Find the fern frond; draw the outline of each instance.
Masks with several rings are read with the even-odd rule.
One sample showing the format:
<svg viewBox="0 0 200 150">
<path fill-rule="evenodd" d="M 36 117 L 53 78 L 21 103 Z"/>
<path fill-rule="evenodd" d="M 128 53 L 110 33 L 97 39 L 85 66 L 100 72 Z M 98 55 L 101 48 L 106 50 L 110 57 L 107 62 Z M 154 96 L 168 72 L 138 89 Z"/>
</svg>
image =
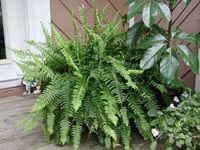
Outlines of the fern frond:
<svg viewBox="0 0 200 150">
<path fill-rule="evenodd" d="M 43 119 L 41 112 L 36 112 L 38 113 L 34 113 L 30 114 L 30 116 L 24 119 L 17 123 L 17 126 L 23 129 L 24 132 L 26 132 L 31 130 L 37 127 L 39 124 Z"/>
<path fill-rule="evenodd" d="M 123 124 L 120 130 L 120 135 L 122 139 L 122 142 L 124 146 L 124 150 L 130 150 L 130 141 L 131 137 L 130 139 L 130 134 L 131 130 L 130 132 L 130 126 L 125 126 Z"/>
<path fill-rule="evenodd" d="M 79 30 L 79 25 L 78 27 L 76 19 L 73 13 L 72 15 L 72 22 L 74 29 L 74 33 L 75 39 L 78 39 L 79 35 L 80 37 Z"/>
<path fill-rule="evenodd" d="M 34 105 L 32 109 L 32 112 L 38 111 L 42 109 L 51 103 L 59 96 L 60 92 L 59 90 L 56 90 L 54 86 L 48 86 L 45 91 L 46 92 L 41 95 L 40 96 L 37 101 Z"/>
<path fill-rule="evenodd" d="M 74 71 L 79 71 L 79 69 L 77 65 L 75 64 L 73 59 L 69 52 L 69 47 L 66 43 L 65 46 L 61 51 L 63 55 L 65 58 L 66 63 L 71 67 L 74 69 L 76 70 Z"/>
<path fill-rule="evenodd" d="M 64 57 L 59 50 L 59 48 L 55 47 L 52 48 L 46 47 L 46 43 L 44 44 L 45 43 L 40 43 L 32 41 L 28 41 L 28 44 L 32 46 L 38 50 L 42 56 L 43 60 L 47 65 L 51 67 L 52 65 L 55 69 L 61 67 L 59 68 L 66 67 L 65 59 Z M 58 49 L 57 51 L 53 49 Z"/>
<path fill-rule="evenodd" d="M 54 37 L 54 41 L 55 39 L 56 46 L 58 49 L 59 50 L 63 49 L 67 43 L 68 42 L 65 42 L 64 38 L 60 35 L 54 26 L 52 26 L 52 30 Z"/>
<path fill-rule="evenodd" d="M 100 58 L 101 58 L 103 53 L 105 50 L 105 45 L 104 41 L 100 35 L 96 33 L 92 32 L 92 30 L 86 27 L 85 29 L 86 33 L 90 39 L 92 41 L 96 44 L 94 46 L 98 49 L 96 50 L 98 53 Z"/>
<path fill-rule="evenodd" d="M 158 102 L 154 91 L 153 91 L 149 88 L 145 86 L 141 85 L 139 86 L 142 87 L 142 93 L 140 93 L 140 97 L 141 97 L 143 103 L 147 110 L 149 110 L 153 109 L 158 110 L 159 108 Z"/>
<path fill-rule="evenodd" d="M 145 113 L 142 107 L 138 97 L 137 97 L 133 91 L 130 91 L 127 96 L 128 106 L 133 112 L 135 116 L 141 116 L 139 117 L 145 118 L 145 114 L 144 116 Z"/>
<path fill-rule="evenodd" d="M 121 107 L 120 114 L 121 112 L 121 117 L 124 125 L 128 127 L 129 125 L 129 119 L 127 110 L 124 106 L 122 109 Z"/>
<path fill-rule="evenodd" d="M 101 98 L 100 96 L 99 93 L 96 95 L 99 95 L 99 96 L 94 96 L 96 97 L 96 102 L 99 102 L 97 103 L 96 104 L 96 108 L 95 106 L 98 116 L 97 114 L 98 120 L 98 122 L 100 127 L 106 135 L 110 137 L 115 141 L 117 141 L 117 134 L 110 124 L 107 118 L 103 108 L 103 101 L 102 103 Z"/>
<path fill-rule="evenodd" d="M 69 142 L 69 134 L 68 136 L 71 124 L 67 119 L 68 118 L 64 118 L 60 123 L 60 139 L 63 145 L 67 142 Z"/>
<path fill-rule="evenodd" d="M 82 125 L 80 121 L 77 121 L 75 125 L 72 126 L 72 130 L 73 144 L 75 150 L 77 150 L 80 144 L 81 134 L 82 129 Z"/>
<path fill-rule="evenodd" d="M 100 117 L 102 120 L 101 124 L 104 125 L 102 127 L 104 132 L 105 132 L 106 135 L 112 138 L 116 141 L 117 141 L 117 135 L 115 131 L 109 126 L 106 120 L 102 114 L 100 114 Z"/>
<path fill-rule="evenodd" d="M 112 141 L 110 137 L 106 136 L 105 140 L 103 141 L 105 141 L 105 145 L 107 149 L 110 149 L 112 146 Z"/>
<path fill-rule="evenodd" d="M 150 140 L 148 139 L 152 140 L 153 139 L 152 135 L 150 131 L 151 129 L 150 125 L 147 121 L 146 119 L 140 117 L 140 118 L 135 117 L 134 119 L 136 127 L 138 128 L 139 132 L 143 137 L 146 141 L 146 139 Z"/>
<path fill-rule="evenodd" d="M 47 29 L 44 25 L 45 24 L 41 23 L 43 33 L 45 37 L 45 41 L 46 45 L 50 48 L 53 48 L 53 45 L 52 38 L 49 31 Z"/>
<path fill-rule="evenodd" d="M 132 114 L 133 112 L 132 118 L 133 116 L 136 125 L 141 135 L 145 138 L 152 138 L 150 131 L 150 125 L 146 119 L 145 113 L 142 107 L 142 106 L 139 101 L 137 96 L 132 93 L 134 92 L 130 92 L 128 93 L 128 97 L 127 99 L 129 108 L 133 111 Z"/>
<path fill-rule="evenodd" d="M 54 112 L 55 108 L 52 104 L 50 107 L 48 107 L 46 115 L 47 130 L 51 135 L 53 132 L 55 118 Z"/>
<path fill-rule="evenodd" d="M 154 81 L 154 80 L 150 80 L 152 81 L 150 82 L 153 87 L 154 87 L 162 93 L 162 94 L 167 93 L 167 90 L 164 85 L 161 84 Z"/>
<path fill-rule="evenodd" d="M 115 132 L 109 125 L 105 124 L 103 125 L 103 129 L 106 134 L 111 137 L 116 141 L 117 140 L 117 136 Z M 105 122 L 104 122 L 105 123 Z"/>
<path fill-rule="evenodd" d="M 43 129 L 43 134 L 45 138 L 46 143 L 48 143 L 49 145 L 50 141 L 50 136 L 51 136 L 49 132 L 48 131 L 48 125 L 49 124 L 45 123 Z"/>
<path fill-rule="evenodd" d="M 118 118 L 117 115 L 119 111 L 119 109 L 117 105 L 117 103 L 115 99 L 110 93 L 108 90 L 109 89 L 104 88 L 104 89 L 101 94 L 102 94 L 101 98 L 103 101 L 105 111 L 108 117 L 115 126 L 116 126 L 118 122 Z"/>
<path fill-rule="evenodd" d="M 138 86 L 137 86 L 136 82 L 133 82 L 131 77 L 130 77 L 129 73 L 126 69 L 122 64 L 121 62 L 115 59 L 110 57 L 110 59 L 109 57 L 110 61 L 113 65 L 117 72 L 119 72 L 122 77 L 126 80 L 127 80 L 127 83 L 126 83 L 128 87 L 132 87 L 134 90 L 138 90 Z"/>
<path fill-rule="evenodd" d="M 88 81 L 87 77 L 81 77 L 83 78 L 78 78 L 75 85 L 73 89 L 73 93 L 72 98 L 73 96 L 72 103 L 73 107 L 75 111 L 76 113 L 80 107 L 81 107 L 83 99 L 84 99 L 86 93 L 86 89 L 87 87 Z"/>
<path fill-rule="evenodd" d="M 13 51 L 15 55 L 21 59 L 23 59 L 30 58 L 30 54 L 29 51 L 21 50 L 16 49 L 12 49 L 12 53 Z"/>
<path fill-rule="evenodd" d="M 111 93 L 116 99 L 119 104 L 122 104 L 126 99 L 126 93 L 123 92 L 126 88 L 124 84 L 121 82 L 120 82 L 119 78 L 116 73 L 114 69 L 112 69 L 114 68 L 110 69 L 110 71 L 104 71 L 103 75 L 103 79 L 105 84 L 109 89 L 111 92 Z"/>
<path fill-rule="evenodd" d="M 65 61 L 67 64 L 68 65 L 77 71 L 79 71 L 78 67 L 77 66 L 74 61 L 73 57 L 70 52 L 70 45 L 66 42 L 65 41 L 63 37 L 59 34 L 55 28 L 52 28 L 54 36 L 55 36 L 56 45 L 58 48 L 58 49 L 64 57 L 65 59 Z"/>
<path fill-rule="evenodd" d="M 97 114 L 95 110 L 95 103 L 94 105 L 95 101 L 94 103 L 95 100 L 91 98 L 93 97 L 90 95 L 86 95 L 83 105 L 83 113 L 85 117 L 86 124 L 89 128 L 93 123 L 92 121 L 89 121 L 95 119 Z"/>
<path fill-rule="evenodd" d="M 67 80 L 62 88 L 61 87 L 60 94 L 60 100 L 58 101 L 59 105 L 59 108 L 61 108 L 62 112 L 64 118 L 73 117 L 74 111 L 72 105 L 72 91 L 73 83 L 72 85 L 71 81 Z"/>
<path fill-rule="evenodd" d="M 42 76 L 47 78 L 48 79 L 53 79 L 55 76 L 55 72 L 50 68 L 46 65 L 45 64 L 37 67 L 39 68 L 38 71 L 39 69 Z"/>
<path fill-rule="evenodd" d="M 63 83 L 66 83 L 62 80 L 65 78 L 58 76 L 56 77 L 58 78 L 53 79 L 50 83 L 45 89 L 42 93 L 37 100 L 37 101 L 34 105 L 32 109 L 32 112 L 38 111 L 42 109 L 50 104 L 57 99 L 60 95 L 60 89 L 63 85 Z"/>
<path fill-rule="evenodd" d="M 79 6 L 80 18 L 81 22 L 84 30 L 86 30 L 84 29 L 88 27 L 88 18 L 86 14 L 86 11 L 84 6 L 83 4 L 80 8 Z"/>
<path fill-rule="evenodd" d="M 108 7 L 109 8 L 111 4 L 109 3 L 107 4 L 106 4 L 102 10 L 102 12 L 99 12 L 99 14 L 101 22 L 103 22 L 103 19 L 106 18 L 106 15 L 108 11 Z"/>
</svg>

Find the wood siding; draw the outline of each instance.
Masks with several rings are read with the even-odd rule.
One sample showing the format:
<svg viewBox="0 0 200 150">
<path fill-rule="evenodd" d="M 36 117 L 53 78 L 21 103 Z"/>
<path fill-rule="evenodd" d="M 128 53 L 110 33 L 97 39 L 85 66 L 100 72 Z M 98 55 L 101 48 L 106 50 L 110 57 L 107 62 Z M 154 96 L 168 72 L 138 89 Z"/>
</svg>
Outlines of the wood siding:
<svg viewBox="0 0 200 150">
<path fill-rule="evenodd" d="M 80 14 L 78 10 L 78 8 L 82 5 L 84 5 L 87 11 L 86 13 L 87 13 L 89 19 L 89 23 L 92 24 L 94 20 L 91 12 L 92 6 L 92 0 L 51 0 L 51 14 L 52 20 L 51 18 L 52 23 L 56 26 L 59 32 L 63 35 L 66 40 L 70 40 L 74 35 L 74 31 L 73 29 L 71 13 L 73 12 L 78 23 L 78 25 L 81 25 L 80 18 Z M 173 28 L 175 28 L 179 27 L 185 31 L 185 32 L 192 33 L 200 33 L 200 1 L 198 0 L 191 0 L 190 4 L 186 6 L 182 1 L 183 0 L 179 0 L 173 12 Z M 109 18 L 113 18 L 113 17 L 118 11 L 120 12 L 120 16 L 122 16 L 127 12 L 127 8 L 124 5 L 125 0 L 98 0 L 98 5 L 99 9 L 102 9 L 107 3 L 111 3 L 108 9 L 107 17 Z M 194 88 L 195 82 L 195 76 L 181 61 L 180 72 L 180 77 L 182 77 L 186 84 L 193 88 Z M 158 19 L 158 23 L 164 27 L 167 28 L 166 23 L 162 20 Z M 191 48 L 197 53 L 197 49 L 195 49 L 193 44 L 189 43 L 186 44 Z"/>
<path fill-rule="evenodd" d="M 188 33 L 195 33 L 199 34 L 200 32 L 200 1 L 198 0 L 190 0 L 192 1 L 188 4 L 190 5 L 186 5 L 181 1 L 183 0 L 179 0 L 172 14 L 173 24 L 173 29 L 177 28 L 181 28 L 184 31 Z M 181 61 L 179 76 L 184 80 L 187 85 L 193 88 L 195 87 L 195 74 L 191 72 L 189 68 Z M 189 43 L 184 43 L 192 49 L 193 49 L 196 54 L 198 53 L 198 51 L 193 44 Z M 159 23 L 160 24 L 166 28 L 166 25 L 162 19 Z"/>
<path fill-rule="evenodd" d="M 86 9 L 86 13 L 88 17 L 89 23 L 90 24 L 91 24 L 95 21 L 94 20 L 92 13 L 92 0 L 51 0 L 51 21 L 52 23 L 64 37 L 66 40 L 70 40 L 74 35 L 74 29 L 72 23 L 72 12 L 75 16 L 75 18 L 79 26 L 81 25 L 79 9 L 80 5 L 81 7 L 83 4 Z M 124 0 L 100 0 L 96 3 L 98 3 L 98 7 L 101 11 L 109 2 L 110 4 L 107 11 L 107 16 L 105 16 L 109 19 L 112 19 L 117 12 L 120 12 L 120 14 L 119 14 L 121 17 L 126 13 L 127 9 L 124 5 Z"/>
</svg>

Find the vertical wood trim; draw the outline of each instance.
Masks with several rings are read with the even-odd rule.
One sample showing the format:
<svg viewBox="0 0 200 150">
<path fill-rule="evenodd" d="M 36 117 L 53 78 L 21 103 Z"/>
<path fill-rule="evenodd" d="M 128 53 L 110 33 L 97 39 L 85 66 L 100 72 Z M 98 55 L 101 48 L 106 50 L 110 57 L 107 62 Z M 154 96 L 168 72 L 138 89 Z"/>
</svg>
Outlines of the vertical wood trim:
<svg viewBox="0 0 200 150">
<path fill-rule="evenodd" d="M 135 21 L 135 17 L 132 17 L 129 21 L 129 26 L 130 28 L 133 24 L 134 26 Z M 134 5 L 134 2 L 129 5 L 129 10 L 131 6 Z"/>
<path fill-rule="evenodd" d="M 26 20 L 27 36 L 27 40 L 34 40 L 40 42 L 44 41 L 45 39 L 45 37 L 44 37 L 41 25 L 41 23 L 43 23 L 46 29 L 51 33 L 50 30 L 51 29 L 50 26 L 51 21 L 50 0 L 43 0 L 42 5 L 40 0 L 26 0 L 25 2 L 25 6 L 26 16 L 25 14 Z"/>
<path fill-rule="evenodd" d="M 197 76 L 196 74 L 195 87 L 195 91 L 200 92 L 200 74 L 198 74 Z M 199 48 L 198 57 L 200 61 L 200 50 Z M 199 68 L 200 70 L 200 65 Z"/>
<path fill-rule="evenodd" d="M 11 57 L 10 52 L 7 48 L 7 47 L 9 44 L 9 34 L 8 27 L 7 12 L 6 14 L 7 10 L 7 8 L 6 10 L 7 5 L 5 0 L 1 0 L 2 14 L 3 27 L 4 31 L 3 30 L 4 34 L 5 49 L 6 53 L 6 59 L 2 61 L 1 59 L 0 62 L 4 62 L 4 63 L 6 62 L 9 63 L 7 62 L 11 63 L 10 61 Z"/>
</svg>

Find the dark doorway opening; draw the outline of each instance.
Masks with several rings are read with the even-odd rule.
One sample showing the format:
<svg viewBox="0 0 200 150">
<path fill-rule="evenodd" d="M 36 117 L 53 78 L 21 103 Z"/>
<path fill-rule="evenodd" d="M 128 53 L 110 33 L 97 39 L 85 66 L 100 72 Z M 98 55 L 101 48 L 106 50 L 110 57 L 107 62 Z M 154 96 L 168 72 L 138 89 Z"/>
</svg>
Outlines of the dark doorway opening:
<svg viewBox="0 0 200 150">
<path fill-rule="evenodd" d="M 3 20 L 2 9 L 1 0 L 0 1 L 0 59 L 6 59 L 6 55 L 5 44 L 4 33 L 3 24 Z"/>
</svg>

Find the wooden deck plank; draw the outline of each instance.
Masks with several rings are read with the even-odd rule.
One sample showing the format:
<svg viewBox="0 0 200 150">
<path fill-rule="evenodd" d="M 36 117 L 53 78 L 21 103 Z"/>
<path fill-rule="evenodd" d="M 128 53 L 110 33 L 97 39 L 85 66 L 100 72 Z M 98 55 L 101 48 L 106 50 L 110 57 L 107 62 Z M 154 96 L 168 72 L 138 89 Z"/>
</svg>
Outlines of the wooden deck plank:
<svg viewBox="0 0 200 150">
<path fill-rule="evenodd" d="M 0 144 L 0 149 L 3 150 L 17 150 L 17 148 L 14 142 L 10 141 L 6 142 Z"/>
<path fill-rule="evenodd" d="M 8 97 L 0 98 L 0 104 L 14 101 L 22 99 L 26 98 L 25 97 L 19 96 L 10 96 L 12 97 Z"/>
<path fill-rule="evenodd" d="M 43 146 L 36 149 L 34 150 L 73 150 L 73 147 L 68 147 L 64 146 L 64 147 L 57 146 L 53 144 L 49 144 L 44 146 Z"/>
<path fill-rule="evenodd" d="M 11 96 L 13 97 L 0 98 L 0 150 L 73 150 L 73 146 L 65 146 L 61 147 L 54 144 L 53 140 L 51 144 L 46 144 L 43 137 L 41 129 L 43 127 L 39 126 L 30 132 L 23 133 L 16 125 L 17 122 L 27 117 L 37 97 L 38 96 L 29 96 L 25 97 L 19 96 Z M 89 140 L 87 136 L 86 136 L 82 138 L 81 144 L 79 150 L 105 150 L 105 147 L 102 146 L 98 144 L 98 143 L 95 139 L 91 137 Z M 133 140 L 140 146 L 139 150 L 148 150 L 148 143 L 144 143 L 141 138 L 137 137 L 133 137 L 137 139 L 138 140 Z M 117 149 L 121 150 L 121 148 Z"/>
<path fill-rule="evenodd" d="M 38 96 L 39 95 L 33 95 L 25 96 L 21 96 L 17 95 L 19 96 L 13 96 L 0 98 L 0 104 L 7 103 L 15 101 L 18 101 L 22 99 L 28 99 L 26 100 L 34 98 L 36 99 Z"/>
<path fill-rule="evenodd" d="M 15 109 L 28 106 L 33 105 L 33 104 L 35 101 L 35 99 L 31 98 L 33 99 L 20 99 L 20 100 L 7 103 L 0 104 L 0 112 L 4 112 L 9 110 L 10 111 L 14 111 Z"/>
</svg>

